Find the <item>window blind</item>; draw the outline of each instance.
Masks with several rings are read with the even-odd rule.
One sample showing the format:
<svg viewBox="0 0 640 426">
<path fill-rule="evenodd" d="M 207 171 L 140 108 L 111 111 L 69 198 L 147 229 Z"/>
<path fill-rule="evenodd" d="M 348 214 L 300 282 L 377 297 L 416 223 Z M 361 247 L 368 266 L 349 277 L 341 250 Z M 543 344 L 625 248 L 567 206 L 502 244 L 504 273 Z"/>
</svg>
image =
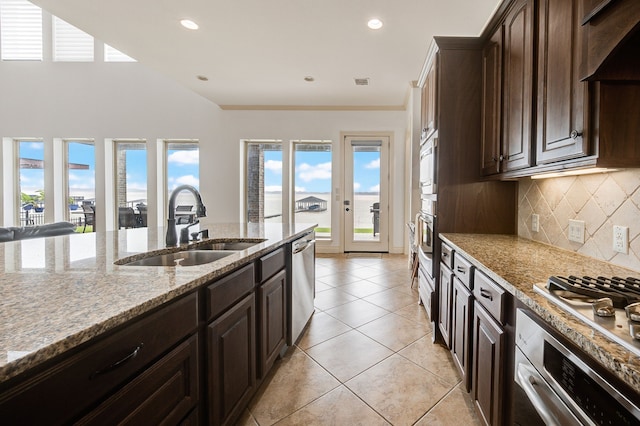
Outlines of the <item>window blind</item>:
<svg viewBox="0 0 640 426">
<path fill-rule="evenodd" d="M 43 57 L 42 20 L 42 12 L 40 8 L 25 0 L 0 0 L 0 56 L 2 60 L 36 60 L 41 61 Z"/>
<path fill-rule="evenodd" d="M 136 62 L 136 60 L 123 53 L 116 49 L 110 46 L 105 43 L 104 48 L 104 62 Z"/>
<path fill-rule="evenodd" d="M 94 44 L 92 36 L 61 19 L 53 16 L 53 34 L 54 40 L 53 51 L 53 57 L 54 61 L 85 62 L 90 62 L 94 60 Z"/>
</svg>

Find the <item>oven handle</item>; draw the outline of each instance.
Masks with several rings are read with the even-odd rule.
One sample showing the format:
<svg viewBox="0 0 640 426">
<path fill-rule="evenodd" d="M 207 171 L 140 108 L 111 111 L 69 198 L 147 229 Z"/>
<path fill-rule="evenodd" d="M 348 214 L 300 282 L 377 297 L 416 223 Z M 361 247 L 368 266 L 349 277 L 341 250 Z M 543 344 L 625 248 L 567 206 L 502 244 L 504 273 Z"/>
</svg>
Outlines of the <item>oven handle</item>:
<svg viewBox="0 0 640 426">
<path fill-rule="evenodd" d="M 539 373 L 531 366 L 520 362 L 517 366 L 517 382 L 523 390 L 537 412 L 547 425 L 580 425 L 582 424 L 556 394 Z"/>
</svg>

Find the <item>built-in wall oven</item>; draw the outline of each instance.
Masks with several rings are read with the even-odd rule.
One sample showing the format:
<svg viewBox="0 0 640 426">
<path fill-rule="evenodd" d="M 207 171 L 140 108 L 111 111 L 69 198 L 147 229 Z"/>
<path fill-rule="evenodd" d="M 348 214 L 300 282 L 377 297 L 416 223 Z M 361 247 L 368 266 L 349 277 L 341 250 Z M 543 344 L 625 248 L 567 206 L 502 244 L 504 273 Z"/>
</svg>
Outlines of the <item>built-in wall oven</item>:
<svg viewBox="0 0 640 426">
<path fill-rule="evenodd" d="M 436 163 L 437 137 L 432 137 L 425 140 L 421 140 L 420 153 L 420 166 L 419 170 L 421 195 L 425 195 L 436 194 L 437 185 L 436 184 Z"/>
<path fill-rule="evenodd" d="M 638 395 L 629 389 L 626 385 L 590 360 L 577 349 L 571 349 L 572 345 L 560 336 L 542 325 L 542 321 L 531 312 L 518 308 L 516 315 L 516 346 L 514 379 L 517 384 L 514 400 L 514 423 L 520 425 L 640 425 L 640 410 L 638 406 Z"/>
<path fill-rule="evenodd" d="M 435 292 L 434 269 L 434 248 L 435 244 L 434 240 L 435 224 L 436 217 L 432 214 L 435 202 L 428 202 L 426 207 L 416 216 L 416 239 L 418 246 L 418 257 L 419 265 L 418 286 L 420 302 L 424 307 L 433 323 L 434 304 L 436 301 Z M 423 200 L 423 208 L 425 205 L 425 200 Z"/>
</svg>

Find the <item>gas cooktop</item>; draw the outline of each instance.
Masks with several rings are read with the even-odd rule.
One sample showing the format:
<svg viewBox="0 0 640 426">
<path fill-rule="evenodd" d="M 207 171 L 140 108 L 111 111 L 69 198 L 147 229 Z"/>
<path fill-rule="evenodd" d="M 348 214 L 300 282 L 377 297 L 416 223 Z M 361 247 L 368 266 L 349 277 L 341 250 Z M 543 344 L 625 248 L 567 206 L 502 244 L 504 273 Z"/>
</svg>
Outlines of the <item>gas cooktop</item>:
<svg viewBox="0 0 640 426">
<path fill-rule="evenodd" d="M 565 277 L 555 276 L 549 278 L 548 283 L 535 283 L 532 290 L 546 298 L 555 305 L 574 316 L 640 357 L 640 310 L 640 280 L 633 278 L 577 277 L 573 276 Z"/>
</svg>

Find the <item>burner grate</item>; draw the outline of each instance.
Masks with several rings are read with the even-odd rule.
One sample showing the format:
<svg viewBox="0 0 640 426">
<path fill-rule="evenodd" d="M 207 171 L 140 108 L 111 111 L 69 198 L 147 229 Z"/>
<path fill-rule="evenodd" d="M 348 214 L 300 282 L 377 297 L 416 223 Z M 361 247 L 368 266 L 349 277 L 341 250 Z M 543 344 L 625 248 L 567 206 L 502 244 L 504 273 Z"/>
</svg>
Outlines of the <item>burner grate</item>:
<svg viewBox="0 0 640 426">
<path fill-rule="evenodd" d="M 584 299 L 586 297 L 595 299 L 606 298 L 610 298 L 615 308 L 623 308 L 631 303 L 640 302 L 640 279 L 632 277 L 625 278 L 617 277 L 599 277 L 595 278 L 586 276 L 580 277 L 572 275 L 568 277 L 556 276 L 550 277 L 546 287 L 551 291 L 559 291 L 572 293 L 578 298 Z M 564 298 L 571 296 L 563 293 Z"/>
</svg>

